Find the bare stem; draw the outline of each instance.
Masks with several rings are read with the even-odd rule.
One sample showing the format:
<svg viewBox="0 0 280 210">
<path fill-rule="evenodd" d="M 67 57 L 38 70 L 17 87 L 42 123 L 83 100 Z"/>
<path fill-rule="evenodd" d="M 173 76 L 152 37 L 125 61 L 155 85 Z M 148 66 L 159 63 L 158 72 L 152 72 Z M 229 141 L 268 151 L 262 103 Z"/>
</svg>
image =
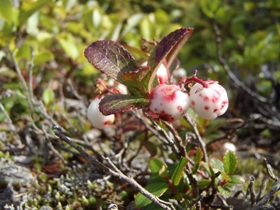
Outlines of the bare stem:
<svg viewBox="0 0 280 210">
<path fill-rule="evenodd" d="M 190 119 L 190 117 L 186 114 L 184 117 L 185 119 L 189 124 L 192 128 L 194 133 L 195 133 L 196 139 L 197 139 L 200 146 L 202 150 L 204 156 L 202 157 L 204 157 L 204 161 L 208 162 L 206 161 L 208 161 L 208 157 L 205 144 L 197 129 L 197 127 L 194 121 Z"/>
<path fill-rule="evenodd" d="M 194 162 L 188 155 L 186 151 L 186 149 L 184 145 L 183 144 L 182 140 L 177 131 L 172 125 L 172 124 L 169 123 L 164 121 L 165 126 L 170 130 L 174 137 L 175 142 L 177 145 L 181 154 L 181 156 L 182 156 L 186 157 L 189 162 L 190 162 L 193 166 Z"/>
<path fill-rule="evenodd" d="M 10 51 L 10 53 L 12 61 L 13 64 L 19 78 L 23 86 L 24 91 L 27 98 L 28 103 L 31 111 L 31 114 L 33 117 L 34 109 L 32 101 L 32 97 L 29 90 L 28 86 L 25 80 L 17 63 L 15 57 L 14 52 Z"/>
<path fill-rule="evenodd" d="M 230 68 L 222 54 L 221 43 L 222 42 L 221 33 L 216 23 L 214 21 L 212 24 L 216 38 L 217 54 L 218 60 L 223 67 L 225 71 L 229 77 L 235 84 L 235 85 L 239 87 L 243 90 L 248 94 L 254 98 L 263 103 L 268 103 L 268 100 L 264 97 L 261 96 L 257 93 L 253 91 L 237 78 Z"/>
<path fill-rule="evenodd" d="M 11 133 L 12 131 L 16 137 L 16 142 L 17 140 L 18 145 L 22 145 L 21 140 L 20 142 L 20 137 L 15 126 L 14 125 L 8 113 L 2 103 L 0 103 L 0 109 L 3 113 L 5 117 L 8 122 Z"/>
<path fill-rule="evenodd" d="M 186 85 L 192 82 L 196 82 L 200 84 L 205 88 L 208 88 L 208 84 L 210 84 L 205 81 L 201 79 L 196 76 L 197 74 L 197 70 L 195 70 L 194 75 L 192 77 L 188 78 L 184 78 L 178 83 L 180 84 L 184 84 Z"/>
<path fill-rule="evenodd" d="M 280 179 L 278 179 L 273 185 L 270 191 L 258 202 L 257 203 L 253 208 L 252 210 L 257 210 L 261 208 L 261 206 L 262 206 L 270 200 L 276 192 L 280 190 Z"/>
<path fill-rule="evenodd" d="M 106 161 L 109 165 L 109 167 L 99 161 L 92 156 L 89 155 L 82 147 L 78 146 L 71 141 L 68 137 L 63 134 L 60 128 L 55 126 L 54 128 L 54 132 L 60 139 L 68 144 L 77 150 L 77 151 L 94 165 L 98 167 L 100 170 L 105 171 L 116 177 L 117 177 L 127 182 L 145 196 L 153 202 L 163 209 L 168 210 L 175 210 L 175 209 L 171 203 L 163 201 L 146 190 L 131 177 L 129 177 L 124 174 L 114 165 L 110 159 L 102 156 L 102 159 Z"/>
</svg>

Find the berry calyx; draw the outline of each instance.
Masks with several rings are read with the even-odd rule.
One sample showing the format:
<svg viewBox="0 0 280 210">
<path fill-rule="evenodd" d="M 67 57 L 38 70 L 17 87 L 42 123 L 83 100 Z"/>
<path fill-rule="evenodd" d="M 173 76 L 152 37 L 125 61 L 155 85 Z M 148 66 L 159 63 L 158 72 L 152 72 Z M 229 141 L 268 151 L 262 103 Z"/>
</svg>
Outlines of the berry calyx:
<svg viewBox="0 0 280 210">
<path fill-rule="evenodd" d="M 180 118 L 186 113 L 188 108 L 189 108 L 190 102 L 189 95 L 181 90 L 180 86 L 172 84 L 173 85 L 162 84 L 157 85 L 152 91 L 150 96 L 149 109 L 152 113 L 153 114 L 158 116 L 162 119 L 167 121 L 172 122 L 179 119 Z"/>
<path fill-rule="evenodd" d="M 101 100 L 100 98 L 97 98 L 93 100 L 89 106 L 87 112 L 87 116 L 89 120 L 95 128 L 102 129 L 103 129 L 108 125 L 113 123 L 115 119 L 115 117 L 114 115 L 110 115 L 106 116 L 101 113 L 99 109 L 99 104 Z"/>
<path fill-rule="evenodd" d="M 225 89 L 215 81 L 213 81 L 207 80 L 209 81 L 204 81 L 207 85 L 207 87 L 205 87 L 201 84 L 197 83 L 190 89 L 190 96 L 191 106 L 194 111 L 201 117 L 208 120 L 214 119 L 223 114 L 226 112 L 229 103 L 227 93 Z"/>
</svg>

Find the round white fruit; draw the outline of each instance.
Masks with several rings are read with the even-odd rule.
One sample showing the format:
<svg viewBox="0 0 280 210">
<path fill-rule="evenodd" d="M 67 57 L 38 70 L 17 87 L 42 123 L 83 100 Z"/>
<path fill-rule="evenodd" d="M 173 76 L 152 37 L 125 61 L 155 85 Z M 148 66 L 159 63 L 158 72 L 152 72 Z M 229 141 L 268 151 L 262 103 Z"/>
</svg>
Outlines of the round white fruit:
<svg viewBox="0 0 280 210">
<path fill-rule="evenodd" d="M 223 114 L 226 112 L 229 103 L 227 93 L 225 89 L 215 81 L 205 81 L 208 86 L 207 88 L 203 87 L 201 84 L 197 83 L 191 88 L 190 93 L 191 106 L 194 111 L 201 117 L 208 120 L 214 119 Z"/>
<path fill-rule="evenodd" d="M 115 117 L 114 115 L 110 115 L 106 116 L 101 113 L 99 109 L 99 104 L 101 100 L 102 99 L 94 99 L 89 106 L 87 112 L 87 116 L 89 120 L 95 128 L 102 129 L 106 127 L 108 125 L 113 123 L 115 119 Z"/>
<path fill-rule="evenodd" d="M 149 109 L 152 113 L 158 116 L 162 119 L 171 122 L 177 120 L 186 114 L 188 107 L 189 109 L 190 102 L 189 95 L 185 92 L 182 91 L 178 85 L 173 85 L 161 84 L 156 87 L 153 90 L 150 96 Z"/>
</svg>

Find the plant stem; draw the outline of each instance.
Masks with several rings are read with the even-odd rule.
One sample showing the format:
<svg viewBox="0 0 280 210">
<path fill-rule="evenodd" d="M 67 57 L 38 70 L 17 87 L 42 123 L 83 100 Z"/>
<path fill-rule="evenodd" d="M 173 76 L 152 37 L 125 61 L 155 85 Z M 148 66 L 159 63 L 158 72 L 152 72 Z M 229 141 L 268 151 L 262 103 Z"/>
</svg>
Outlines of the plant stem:
<svg viewBox="0 0 280 210">
<path fill-rule="evenodd" d="M 179 83 L 179 84 L 183 84 L 188 85 L 189 83 L 194 82 L 201 84 L 204 88 L 208 88 L 208 84 L 210 84 L 205 81 L 201 79 L 196 76 L 197 74 L 197 70 L 195 70 L 194 75 L 192 77 L 188 78 L 183 78 Z"/>
<path fill-rule="evenodd" d="M 199 133 L 198 129 L 197 131 L 197 127 L 195 123 L 194 121 L 193 123 L 193 119 L 192 121 L 189 116 L 186 114 L 184 117 L 185 119 L 189 124 L 192 128 L 196 136 L 196 140 L 197 139 L 200 146 L 202 150 L 203 154 L 204 161 L 207 162 L 208 160 L 208 156 L 206 150 L 205 144 Z"/>
<path fill-rule="evenodd" d="M 162 200 L 152 194 L 145 189 L 139 184 L 131 177 L 129 177 L 122 173 L 116 166 L 108 157 L 104 157 L 99 154 L 99 156 L 109 164 L 109 167 L 104 164 L 97 159 L 92 156 L 89 155 L 82 147 L 78 146 L 71 141 L 68 137 L 63 134 L 61 129 L 59 127 L 55 126 L 54 128 L 54 132 L 60 139 L 68 144 L 74 148 L 84 157 L 99 169 L 107 172 L 114 176 L 119 178 L 127 182 L 145 196 L 153 202 L 163 209 L 168 210 L 175 210 L 175 209 L 171 203 Z"/>
</svg>

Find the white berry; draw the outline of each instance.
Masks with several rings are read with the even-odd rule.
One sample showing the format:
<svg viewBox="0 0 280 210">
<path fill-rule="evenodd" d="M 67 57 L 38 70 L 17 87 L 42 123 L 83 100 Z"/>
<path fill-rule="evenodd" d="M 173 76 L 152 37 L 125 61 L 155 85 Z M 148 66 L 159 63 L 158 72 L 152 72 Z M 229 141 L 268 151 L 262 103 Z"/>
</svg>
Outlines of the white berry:
<svg viewBox="0 0 280 210">
<path fill-rule="evenodd" d="M 194 111 L 201 117 L 208 120 L 214 119 L 223 114 L 226 112 L 229 103 L 227 93 L 225 89 L 215 81 L 205 81 L 205 82 L 208 86 L 207 88 L 202 86 L 201 84 L 197 83 L 191 88 L 190 93 L 191 106 Z"/>
<path fill-rule="evenodd" d="M 95 128 L 102 129 L 103 129 L 108 125 L 113 123 L 115 119 L 115 117 L 114 115 L 110 115 L 106 116 L 101 113 L 99 109 L 99 104 L 101 100 L 102 99 L 94 99 L 89 106 L 87 112 L 87 116 L 89 120 Z"/>
<path fill-rule="evenodd" d="M 178 85 L 159 84 L 159 85 L 154 88 L 150 96 L 149 109 L 153 114 L 157 115 L 162 119 L 167 121 L 172 122 L 182 117 L 186 113 L 188 108 L 189 108 L 190 102 L 189 95 L 185 92 L 182 91 Z"/>
<path fill-rule="evenodd" d="M 164 64 L 161 63 L 158 69 L 157 68 L 157 72 L 156 74 L 160 84 L 164 84 L 168 83 L 169 77 L 169 73 L 167 69 Z M 140 66 L 146 66 L 147 64 L 147 62 L 145 62 Z"/>
</svg>

